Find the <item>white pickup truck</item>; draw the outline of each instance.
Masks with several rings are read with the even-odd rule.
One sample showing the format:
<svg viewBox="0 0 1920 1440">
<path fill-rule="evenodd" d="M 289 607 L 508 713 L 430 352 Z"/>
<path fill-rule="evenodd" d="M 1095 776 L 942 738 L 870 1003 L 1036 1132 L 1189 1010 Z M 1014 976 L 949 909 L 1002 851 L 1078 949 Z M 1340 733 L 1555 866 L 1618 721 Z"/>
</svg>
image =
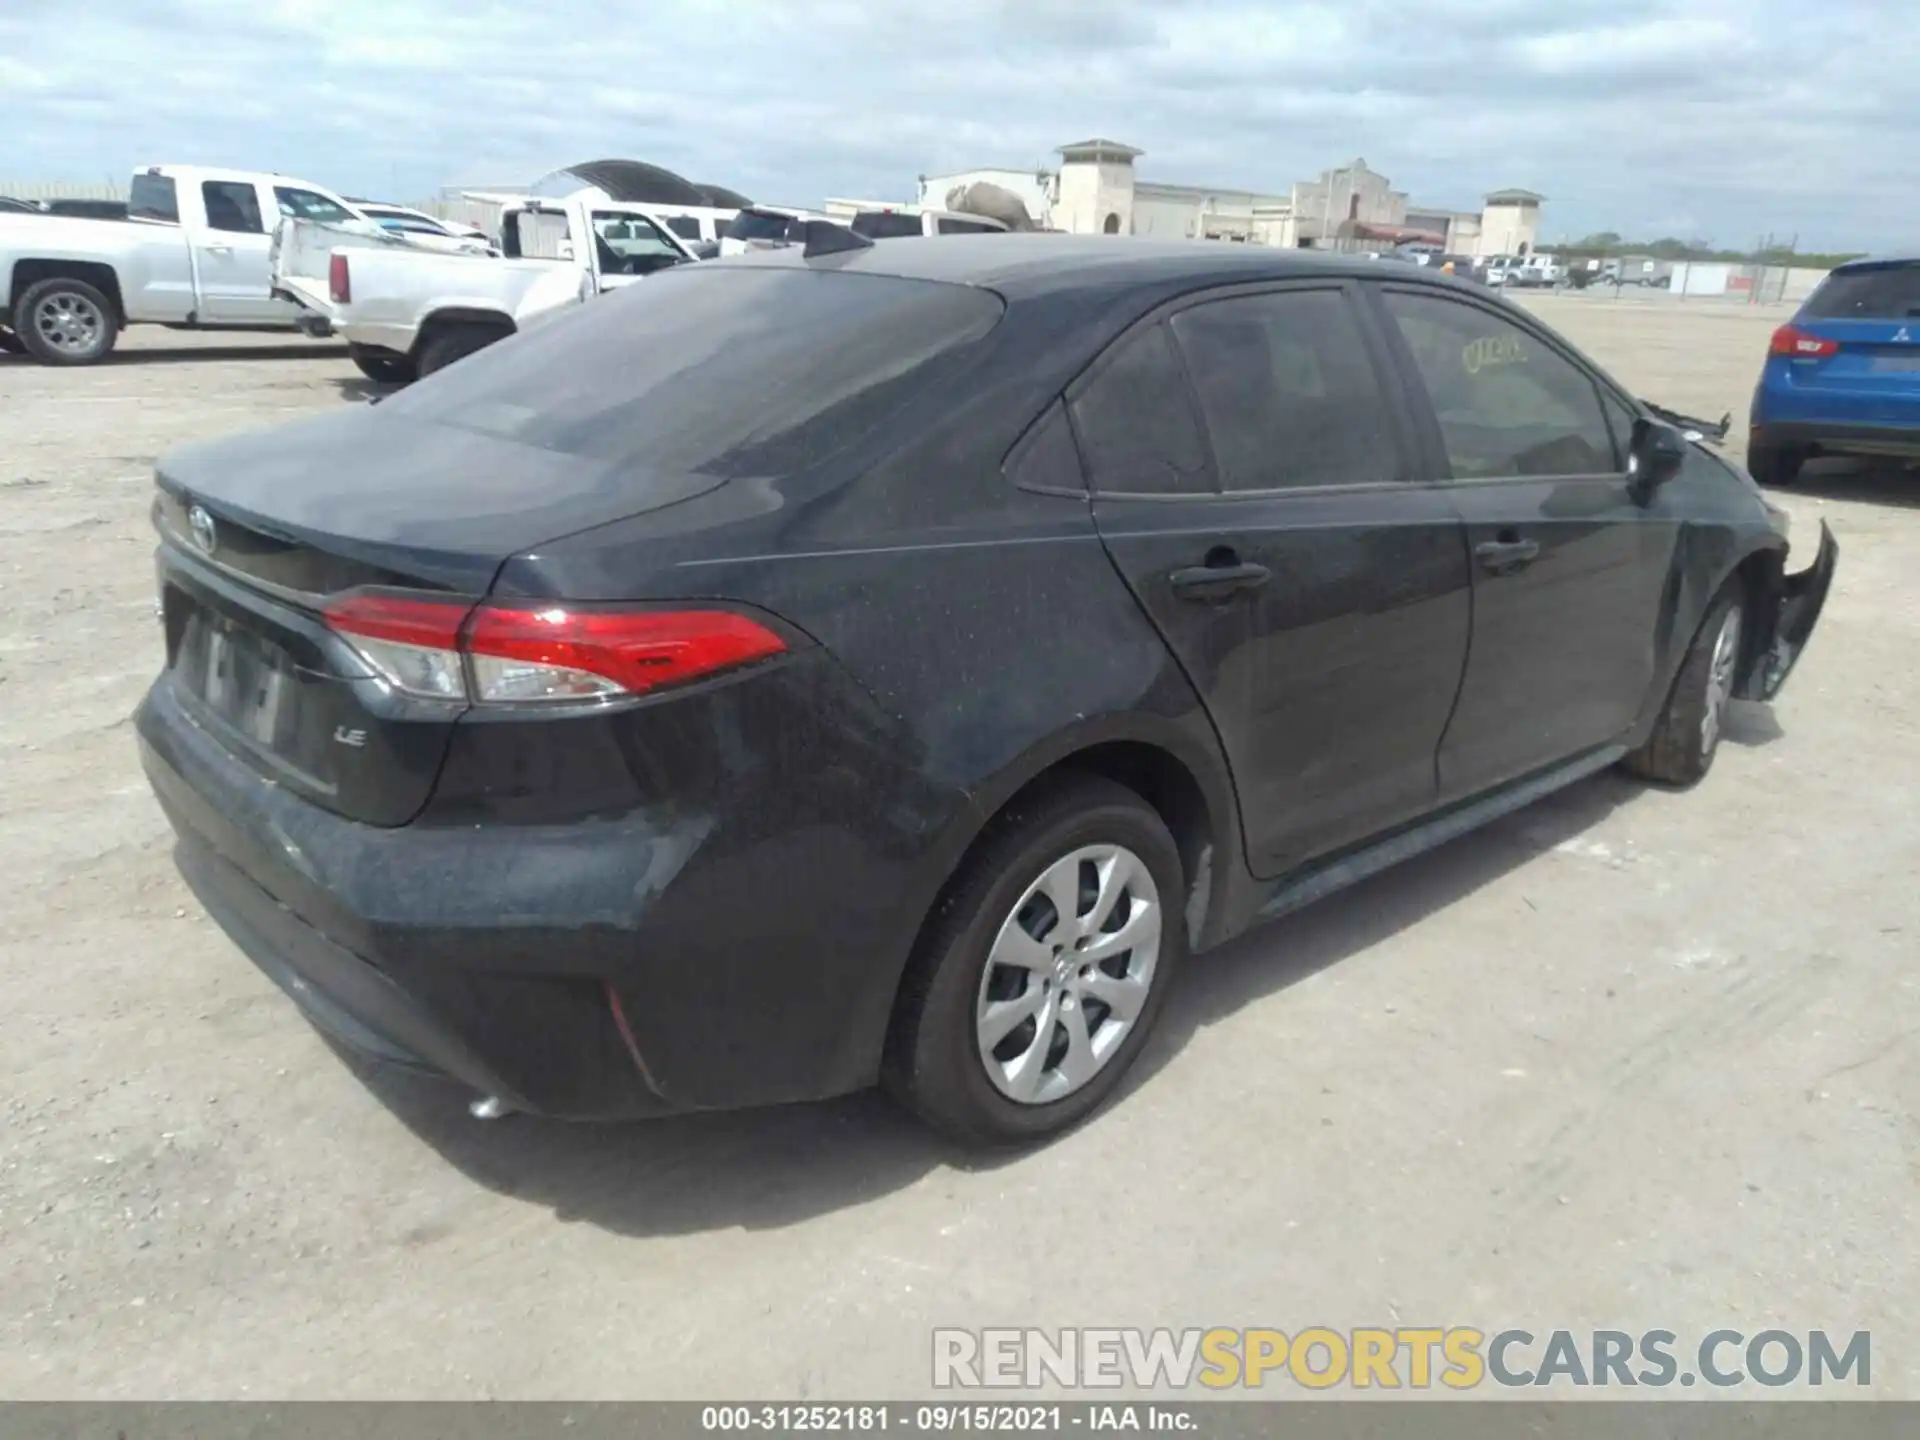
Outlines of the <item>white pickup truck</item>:
<svg viewBox="0 0 1920 1440">
<path fill-rule="evenodd" d="M 271 294 L 269 256 L 273 228 L 281 215 L 374 230 L 352 205 L 320 186 L 283 176 L 163 164 L 141 169 L 131 179 L 127 220 L 72 219 L 48 215 L 0 214 L 0 350 L 29 355 L 51 365 L 85 365 L 109 355 L 123 326 L 145 323 L 192 329 L 295 329 L 298 307 Z"/>
<path fill-rule="evenodd" d="M 271 289 L 303 309 L 301 327 L 311 334 L 342 336 L 361 371 L 379 383 L 408 383 L 508 335 L 669 266 L 694 261 L 694 251 L 647 206 L 577 195 L 563 200 L 476 194 L 468 198 L 501 204 L 501 257 L 429 253 L 351 228 L 294 218 L 283 222 L 275 243 Z"/>
</svg>

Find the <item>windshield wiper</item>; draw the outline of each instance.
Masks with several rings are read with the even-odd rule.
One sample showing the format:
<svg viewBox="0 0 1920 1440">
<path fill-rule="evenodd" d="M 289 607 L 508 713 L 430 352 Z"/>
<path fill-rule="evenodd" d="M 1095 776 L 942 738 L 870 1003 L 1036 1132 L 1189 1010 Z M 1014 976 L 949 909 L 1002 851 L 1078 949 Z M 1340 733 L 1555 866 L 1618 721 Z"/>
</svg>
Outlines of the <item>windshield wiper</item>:
<svg viewBox="0 0 1920 1440">
<path fill-rule="evenodd" d="M 1687 439 L 1717 446 L 1723 443 L 1730 429 L 1731 413 L 1724 414 L 1718 423 L 1686 415 L 1643 399 L 1642 404 L 1654 417 L 1683 431 Z"/>
</svg>

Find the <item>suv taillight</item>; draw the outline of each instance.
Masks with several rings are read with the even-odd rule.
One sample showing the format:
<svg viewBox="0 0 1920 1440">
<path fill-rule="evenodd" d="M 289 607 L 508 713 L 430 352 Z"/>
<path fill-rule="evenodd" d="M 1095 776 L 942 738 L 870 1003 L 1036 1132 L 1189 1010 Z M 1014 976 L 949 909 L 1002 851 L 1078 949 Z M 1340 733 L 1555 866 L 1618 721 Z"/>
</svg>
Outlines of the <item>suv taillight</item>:
<svg viewBox="0 0 1920 1440">
<path fill-rule="evenodd" d="M 337 304 L 351 303 L 352 295 L 348 257 L 345 253 L 337 251 L 331 254 L 329 262 L 329 292 L 332 301 Z"/>
<path fill-rule="evenodd" d="M 1804 332 L 1789 324 L 1780 326 L 1773 334 L 1769 354 L 1794 358 L 1824 358 L 1838 353 L 1840 347 L 1837 341 Z"/>
<path fill-rule="evenodd" d="M 360 591 L 338 596 L 324 608 L 325 622 L 392 686 L 412 696 L 486 704 L 519 705 L 600 701 L 653 692 L 786 651 L 786 641 L 758 621 L 737 612 L 707 609 L 574 608 L 558 602 L 534 608 Z"/>
</svg>

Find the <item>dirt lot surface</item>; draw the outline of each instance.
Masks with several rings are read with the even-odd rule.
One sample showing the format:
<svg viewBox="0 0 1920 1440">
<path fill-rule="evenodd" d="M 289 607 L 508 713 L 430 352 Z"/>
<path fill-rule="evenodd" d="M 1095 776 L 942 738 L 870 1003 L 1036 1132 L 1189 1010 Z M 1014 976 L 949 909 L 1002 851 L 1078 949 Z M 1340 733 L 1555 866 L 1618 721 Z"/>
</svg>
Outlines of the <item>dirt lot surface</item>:
<svg viewBox="0 0 1920 1440">
<path fill-rule="evenodd" d="M 199 912 L 170 866 L 168 832 L 140 774 L 127 717 L 158 663 L 147 513 L 151 462 L 167 447 L 354 401 L 364 388 L 337 349 L 134 333 L 116 364 L 63 373 L 0 357 L 0 863 L 14 897 L 0 918 L 0 1395 L 11 1397 L 909 1397 L 927 1393 L 932 1326 L 1381 1325 L 1668 1328 L 1690 1343 L 1714 1328 L 1871 1330 L 1873 1392 L 1920 1398 L 1920 1250 L 1912 1242 L 1920 1129 L 1920 476 L 1817 471 L 1786 497 L 1803 541 L 1828 519 L 1844 546 L 1839 580 L 1814 643 L 1777 708 L 1744 708 L 1707 784 L 1671 795 L 1607 775 L 1228 947 L 1193 967 L 1137 1082 L 1111 1112 L 1051 1149 L 990 1165 L 965 1163 L 871 1095 L 822 1106 L 615 1128 L 469 1120 L 451 1091 L 351 1071 Z M 1642 393 L 1694 411 L 1743 413 L 1775 313 L 1732 306 L 1564 297 L 1530 302 Z"/>
</svg>

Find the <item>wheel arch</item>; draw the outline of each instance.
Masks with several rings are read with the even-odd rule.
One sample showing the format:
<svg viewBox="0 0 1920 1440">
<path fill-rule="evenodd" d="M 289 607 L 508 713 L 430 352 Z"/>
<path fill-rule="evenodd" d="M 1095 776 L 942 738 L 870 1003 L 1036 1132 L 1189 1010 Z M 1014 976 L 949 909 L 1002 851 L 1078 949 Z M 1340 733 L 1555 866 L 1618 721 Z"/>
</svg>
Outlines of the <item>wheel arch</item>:
<svg viewBox="0 0 1920 1440">
<path fill-rule="evenodd" d="M 1222 758 L 1196 742 L 1172 720 L 1139 715 L 1088 721 L 1035 746 L 985 784 L 972 790 L 968 818 L 944 849 L 939 876 L 896 976 L 889 1012 L 889 1034 L 897 1029 L 906 982 L 920 956 L 925 935 L 961 879 L 969 862 L 1017 800 L 1078 775 L 1101 775 L 1135 792 L 1163 818 L 1181 855 L 1186 889 L 1183 904 L 1190 946 L 1196 952 L 1222 939 L 1236 912 L 1236 891 L 1244 866 L 1235 793 Z"/>
<path fill-rule="evenodd" d="M 29 287 L 48 279 L 67 278 L 81 281 L 101 291 L 112 305 L 115 325 L 124 326 L 126 322 L 124 301 L 117 272 L 110 263 L 72 259 L 22 258 L 15 262 L 9 281 L 7 318 L 21 301 Z"/>
<path fill-rule="evenodd" d="M 518 327 L 511 316 L 502 311 L 483 307 L 454 305 L 441 308 L 432 312 L 421 321 L 409 354 L 417 360 L 427 344 L 450 327 L 470 325 L 499 331 L 503 337 L 516 333 Z"/>
</svg>

